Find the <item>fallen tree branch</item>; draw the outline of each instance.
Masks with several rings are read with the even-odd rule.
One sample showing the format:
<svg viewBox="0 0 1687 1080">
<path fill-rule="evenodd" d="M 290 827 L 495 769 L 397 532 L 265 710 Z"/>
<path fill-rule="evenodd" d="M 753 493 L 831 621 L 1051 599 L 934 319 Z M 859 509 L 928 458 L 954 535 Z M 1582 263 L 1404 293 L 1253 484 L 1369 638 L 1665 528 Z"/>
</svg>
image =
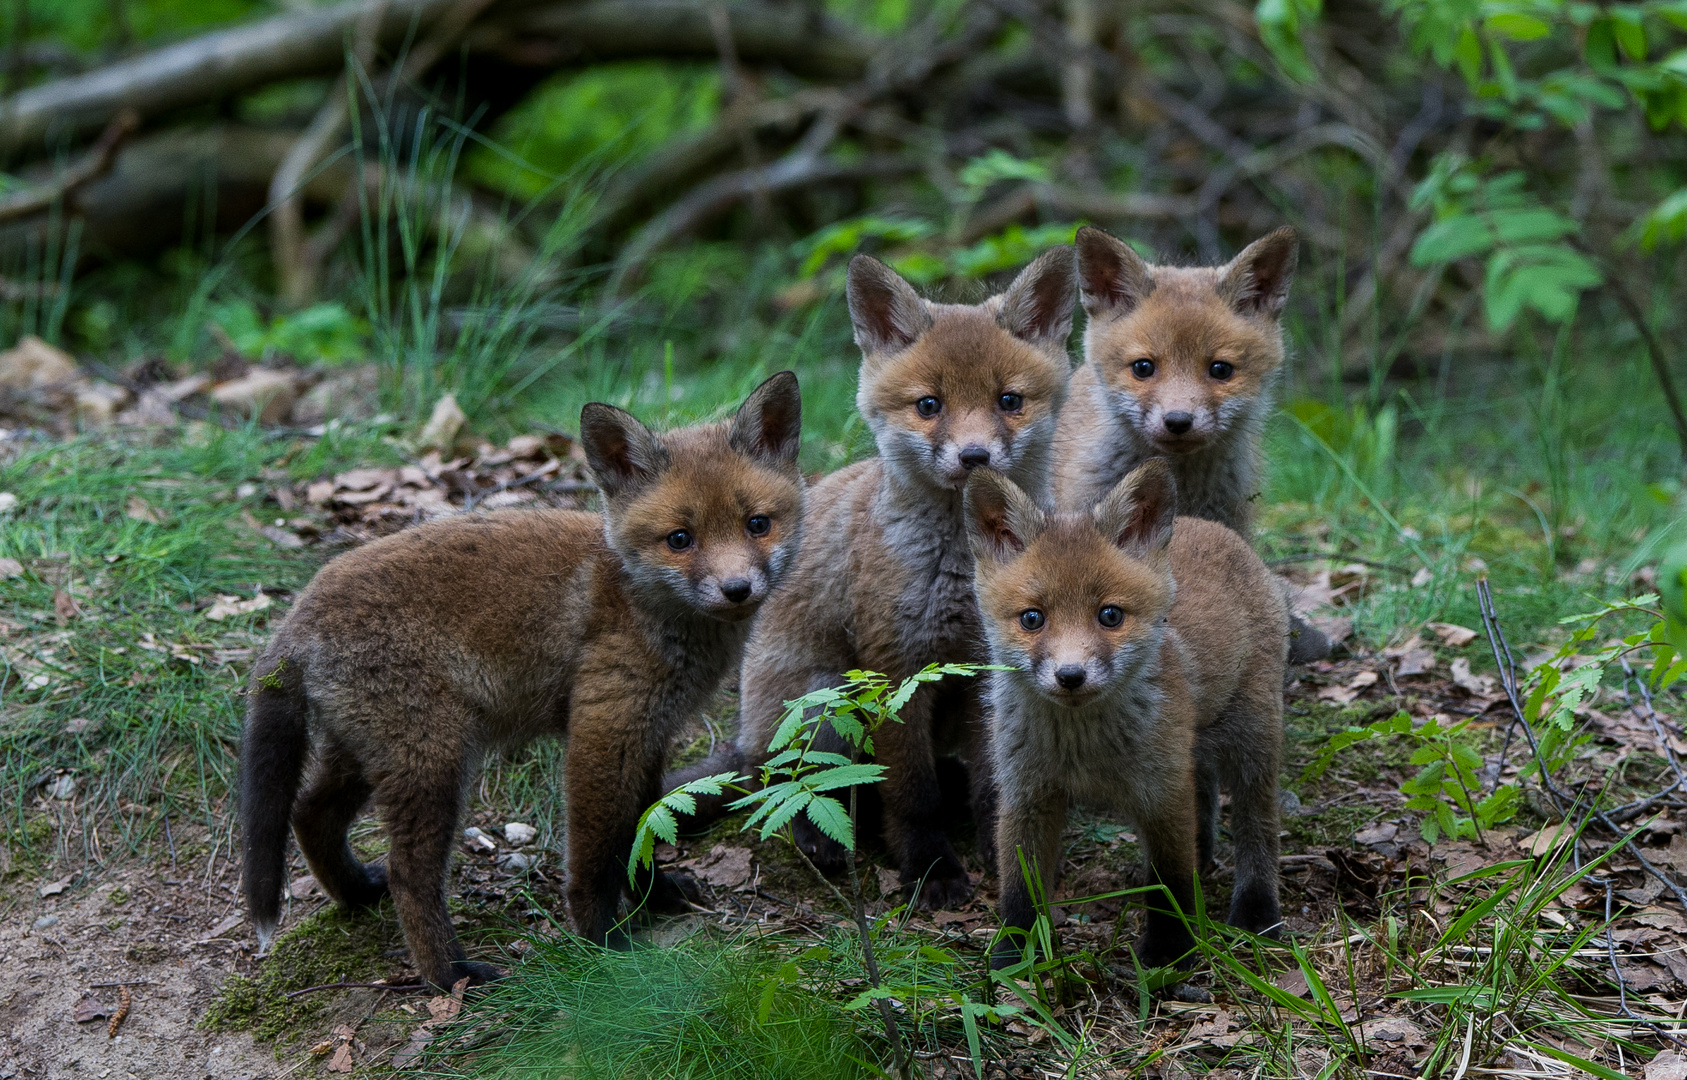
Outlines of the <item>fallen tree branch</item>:
<svg viewBox="0 0 1687 1080">
<path fill-rule="evenodd" d="M 110 124 L 80 161 L 49 182 L 12 195 L 0 201 L 0 224 L 18 220 L 45 211 L 89 182 L 109 172 L 120 148 L 139 126 L 139 117 L 133 110 L 124 110 Z"/>
<path fill-rule="evenodd" d="M 398 42 L 416 21 L 428 24 L 454 0 L 364 0 L 292 14 L 209 33 L 82 74 L 21 91 L 0 104 L 0 151 L 13 152 L 35 148 L 51 134 L 84 132 L 106 125 L 121 111 L 129 108 L 144 120 L 168 111 L 226 97 L 284 79 L 314 76 L 337 68 L 343 60 L 345 35 L 378 4 L 389 7 L 376 34 L 381 43 Z"/>
</svg>

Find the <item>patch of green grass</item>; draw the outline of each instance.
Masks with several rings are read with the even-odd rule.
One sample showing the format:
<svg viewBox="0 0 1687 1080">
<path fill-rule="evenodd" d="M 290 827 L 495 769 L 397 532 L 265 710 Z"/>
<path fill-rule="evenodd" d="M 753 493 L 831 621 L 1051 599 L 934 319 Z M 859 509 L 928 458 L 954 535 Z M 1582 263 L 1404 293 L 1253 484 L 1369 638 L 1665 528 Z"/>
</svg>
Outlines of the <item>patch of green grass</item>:
<svg viewBox="0 0 1687 1080">
<path fill-rule="evenodd" d="M 578 1080 L 729 1080 L 828 1080 L 876 1075 L 871 1049 L 855 1032 L 856 1020 L 830 997 L 796 979 L 790 951 L 751 937 L 722 938 L 705 932 L 668 947 L 615 952 L 567 938 L 535 940 L 529 957 L 479 1002 L 473 1015 L 480 1021 L 460 1026 L 431 1056 L 432 1076 L 499 1078 L 569 1076 Z M 493 1046 L 472 1050 L 491 1037 Z"/>
<path fill-rule="evenodd" d="M 318 552 L 278 550 L 248 525 L 244 514 L 263 514 L 264 489 L 304 468 L 310 475 L 389 453 L 372 430 L 311 442 L 283 440 L 252 429 L 224 430 L 205 425 L 162 447 L 123 438 L 93 436 L 61 444 L 15 442 L 0 469 L 0 489 L 18 497 L 17 508 L 0 521 L 0 555 L 22 564 L 24 574 L 0 582 L 5 680 L 0 685 L 0 813 L 8 846 L 26 858 L 103 860 L 163 839 L 163 821 L 172 819 L 178 857 L 189 857 L 184 821 L 223 836 L 228 822 L 212 810 L 228 796 L 240 726 L 241 680 L 249 657 L 283 607 L 217 622 L 204 619 L 201 608 L 217 595 L 297 590 L 322 560 Z M 90 835 L 63 836 L 43 814 L 41 783 L 62 772 L 75 776 L 78 817 L 111 820 L 99 847 Z"/>
<path fill-rule="evenodd" d="M 309 987 L 345 981 L 369 981 L 386 975 L 393 962 L 384 955 L 403 946 L 402 934 L 390 900 L 375 910 L 351 911 L 332 904 L 278 936 L 272 949 L 253 974 L 231 976 L 224 984 L 201 1022 L 211 1030 L 250 1031 L 258 1040 L 283 1042 L 304 1034 L 307 1024 L 320 1015 L 336 997 L 330 993 L 309 994 L 291 999 L 287 995 Z"/>
</svg>

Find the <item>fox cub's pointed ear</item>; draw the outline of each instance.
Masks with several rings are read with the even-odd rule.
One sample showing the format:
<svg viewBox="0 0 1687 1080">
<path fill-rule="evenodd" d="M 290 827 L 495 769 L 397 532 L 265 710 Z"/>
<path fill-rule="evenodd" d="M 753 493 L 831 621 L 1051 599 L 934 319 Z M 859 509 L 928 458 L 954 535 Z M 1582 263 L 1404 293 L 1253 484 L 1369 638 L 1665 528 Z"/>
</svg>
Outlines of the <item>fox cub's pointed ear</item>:
<svg viewBox="0 0 1687 1080">
<path fill-rule="evenodd" d="M 997 320 L 1002 327 L 1023 340 L 1040 345 L 1063 345 L 1070 333 L 1076 296 L 1074 250 L 1068 246 L 1061 246 L 1044 253 L 1023 270 L 1003 295 Z"/>
<path fill-rule="evenodd" d="M 851 260 L 848 271 L 847 296 L 856 344 L 867 354 L 900 351 L 915 342 L 932 324 L 931 315 L 913 288 L 885 264 L 870 256 L 859 254 Z"/>
<path fill-rule="evenodd" d="M 733 419 L 727 440 L 734 450 L 784 468 L 794 467 L 800 444 L 801 420 L 801 402 L 798 381 L 793 371 L 782 371 L 766 380 L 740 406 Z"/>
<path fill-rule="evenodd" d="M 1031 498 L 1012 481 L 1000 473 L 981 469 L 970 475 L 964 491 L 964 514 L 975 559 L 1009 560 L 1021 553 L 1042 532 L 1044 515 Z"/>
<path fill-rule="evenodd" d="M 1219 291 L 1238 313 L 1249 316 L 1263 315 L 1276 320 L 1283 311 L 1298 262 L 1298 236 L 1293 228 L 1283 227 L 1254 242 L 1239 254 L 1224 269 Z"/>
<path fill-rule="evenodd" d="M 581 411 L 581 442 L 596 483 L 605 498 L 612 498 L 641 486 L 659 475 L 669 464 L 668 453 L 654 434 L 630 413 L 604 403 L 588 403 Z"/>
<path fill-rule="evenodd" d="M 1076 235 L 1078 277 L 1081 297 L 1086 311 L 1091 317 L 1128 314 L 1153 292 L 1154 286 L 1151 267 L 1127 243 L 1097 228 L 1086 226 L 1080 228 Z"/>
<path fill-rule="evenodd" d="M 1163 553 L 1171 538 L 1176 511 L 1175 481 L 1169 466 L 1163 459 L 1150 459 L 1123 478 L 1093 510 L 1093 519 L 1097 527 L 1126 553 L 1138 558 L 1147 558 Z"/>
</svg>

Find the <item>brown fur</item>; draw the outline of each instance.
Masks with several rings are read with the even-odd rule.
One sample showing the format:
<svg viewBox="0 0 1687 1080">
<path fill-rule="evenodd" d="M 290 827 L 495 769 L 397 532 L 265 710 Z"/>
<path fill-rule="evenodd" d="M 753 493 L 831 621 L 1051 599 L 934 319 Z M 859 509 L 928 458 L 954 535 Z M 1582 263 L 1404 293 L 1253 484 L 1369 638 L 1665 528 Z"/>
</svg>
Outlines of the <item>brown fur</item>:
<svg viewBox="0 0 1687 1080">
<path fill-rule="evenodd" d="M 850 303 L 863 362 L 857 405 L 876 437 L 880 455 L 823 478 L 809 493 L 804 548 L 787 588 L 769 604 L 752 635 L 743 668 L 741 716 L 735 763 L 712 759 L 668 782 L 742 762 L 760 762 L 786 701 L 839 682 L 849 669 L 875 670 L 899 680 L 934 662 L 982 661 L 985 650 L 971 589 L 972 565 L 960 512 L 962 486 L 971 468 L 1002 470 L 1035 490 L 1043 486 L 1054 423 L 1070 367 L 1065 346 L 1074 298 L 1069 248 L 1040 257 L 1005 293 L 973 306 L 929 304 L 885 266 L 861 255 L 851 264 Z M 924 686 L 902 712 L 903 723 L 888 725 L 875 736 L 877 760 L 888 768 L 881 788 L 885 834 L 906 886 L 924 882 L 918 898 L 930 906 L 951 906 L 971 894 L 970 880 L 938 823 L 937 755 L 959 752 L 971 765 L 976 817 L 989 820 L 991 790 L 978 720 L 978 689 L 969 680 Z M 799 830 L 799 841 L 823 865 L 841 862 L 841 851 L 810 828 Z M 918 403 L 929 396 L 941 402 L 934 415 L 921 415 Z M 1023 398 L 1010 410 L 1000 400 L 1007 392 Z"/>
<path fill-rule="evenodd" d="M 1123 810 L 1136 821 L 1152 873 L 1186 914 L 1193 910 L 1194 870 L 1211 861 L 1221 781 L 1232 793 L 1238 870 L 1230 921 L 1263 933 L 1277 924 L 1277 779 L 1282 735 L 1281 692 L 1287 613 L 1268 571 L 1239 535 L 1211 521 L 1174 516 L 1176 497 L 1169 467 L 1157 459 L 1137 469 L 1090 511 L 1048 514 L 1003 478 L 982 475 L 968 483 L 967 505 L 977 569 L 976 590 L 994 661 L 1016 669 L 991 676 L 990 733 L 1000 804 L 998 840 L 1004 926 L 1026 930 L 1036 914 L 1019 859 L 1036 868 L 1046 895 L 1060 864 L 1059 836 L 1070 803 L 1081 800 Z M 1153 903 L 1139 952 L 1149 962 L 1164 963 L 1183 955 L 1190 943 L 1181 919 Z M 1018 958 L 1018 944 L 1007 942 L 997 956 L 1001 964 Z M 1027 627 L 1026 612 L 1039 613 L 1041 622 Z"/>
<path fill-rule="evenodd" d="M 576 931 L 599 942 L 612 933 L 636 819 L 656 796 L 670 737 L 738 661 L 752 616 L 795 554 L 803 491 L 795 462 L 800 409 L 794 375 L 770 378 L 731 421 L 655 435 L 619 409 L 587 405 L 581 436 L 606 503 L 605 515 L 559 511 L 501 512 L 422 525 L 338 557 L 317 573 L 254 668 L 242 761 L 245 892 L 262 940 L 275 930 L 288 816 L 306 860 L 323 889 L 342 904 L 370 904 L 391 887 L 416 969 L 437 986 L 497 976 L 494 968 L 466 961 L 445 907 L 446 872 L 470 780 L 484 751 L 566 731 L 568 904 Z M 347 846 L 346 829 L 371 796 L 391 840 L 385 867 L 365 867 Z M 659 878 L 640 883 L 658 904 L 676 905 L 676 884 Z M 308 744 L 314 761 L 305 790 L 294 799 Z M 668 540 L 680 529 L 695 542 L 679 551 Z"/>
<path fill-rule="evenodd" d="M 1296 265 L 1296 237 L 1293 229 L 1280 229 L 1250 246 L 1226 266 L 1187 268 L 1149 265 L 1126 244 L 1097 229 L 1083 228 L 1078 235 L 1080 291 L 1090 321 L 1084 335 L 1084 364 L 1074 373 L 1071 398 L 1061 420 L 1054 479 L 1057 506 L 1074 510 L 1092 505 L 1141 462 L 1152 457 L 1167 457 L 1176 478 L 1181 506 L 1186 515 L 1216 520 L 1247 536 L 1259 487 L 1260 443 L 1284 349 L 1279 319 Z M 1166 427 L 1167 414 L 1188 414 L 1190 427 L 1179 435 Z M 1234 373 L 1221 380 L 1211 374 L 1214 362 L 1231 364 Z M 1142 379 L 1132 369 L 1139 359 L 1152 362 L 1153 373 Z"/>
</svg>

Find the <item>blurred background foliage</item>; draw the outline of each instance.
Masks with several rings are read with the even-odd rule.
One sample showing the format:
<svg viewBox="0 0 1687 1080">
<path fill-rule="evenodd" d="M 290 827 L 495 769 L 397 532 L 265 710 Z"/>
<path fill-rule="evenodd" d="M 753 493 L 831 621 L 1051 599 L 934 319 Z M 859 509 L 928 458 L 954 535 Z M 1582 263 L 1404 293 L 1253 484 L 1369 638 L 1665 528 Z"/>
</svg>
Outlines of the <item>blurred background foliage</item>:
<svg viewBox="0 0 1687 1080">
<path fill-rule="evenodd" d="M 7 104 L 0 108 L 7 199 L 47 191 L 79 163 L 114 112 L 60 104 L 50 123 L 25 131 L 18 117 L 96 74 L 148 89 L 145 60 L 159 50 L 343 12 L 336 59 L 147 106 L 107 170 L 19 215 L 0 210 L 0 339 L 36 332 L 111 370 L 207 368 L 228 352 L 266 364 L 376 364 L 386 424 L 416 424 L 442 392 L 454 392 L 478 431 L 570 426 L 582 401 L 606 397 L 666 422 L 715 413 L 774 369 L 796 367 L 810 405 L 805 462 L 826 470 L 871 449 L 852 408 L 855 360 L 841 294 L 847 257 L 869 249 L 936 297 L 976 298 L 1085 221 L 1108 228 L 1154 259 L 1217 262 L 1284 221 L 1303 235 L 1302 268 L 1285 321 L 1293 349 L 1271 442 L 1273 523 L 1283 549 L 1339 547 L 1377 524 L 1364 506 L 1379 499 L 1479 548 L 1542 542 L 1560 571 L 1592 550 L 1638 568 L 1675 516 L 1687 422 L 1669 396 L 1682 351 L 1681 245 L 1687 229 L 1687 3 L 1529 0 L 1264 0 L 1256 5 L 1165 0 L 530 0 L 244 3 L 232 0 L 16 0 L 0 9 Z M 292 295 L 274 220 L 283 201 L 297 206 L 310 286 Z M 289 159 L 304 163 L 286 191 L 273 180 Z"/>
</svg>

